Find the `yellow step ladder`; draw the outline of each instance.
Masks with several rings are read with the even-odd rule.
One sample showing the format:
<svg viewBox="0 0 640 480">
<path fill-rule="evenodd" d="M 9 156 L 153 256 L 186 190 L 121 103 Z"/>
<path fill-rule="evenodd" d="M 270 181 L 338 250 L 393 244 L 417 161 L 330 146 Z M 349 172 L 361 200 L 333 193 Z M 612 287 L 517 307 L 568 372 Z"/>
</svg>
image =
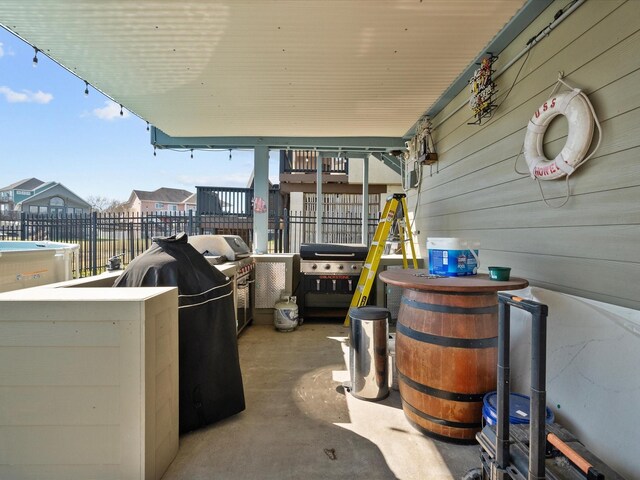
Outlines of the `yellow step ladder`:
<svg viewBox="0 0 640 480">
<path fill-rule="evenodd" d="M 361 307 L 367 304 L 372 285 L 375 279 L 380 260 L 387 242 L 392 225 L 397 221 L 401 249 L 403 258 L 403 268 L 408 268 L 408 264 L 406 252 L 405 243 L 409 243 L 411 250 L 413 268 L 417 269 L 418 265 L 410 226 L 407 217 L 406 193 L 397 193 L 388 197 L 364 264 L 351 302 L 350 307 Z M 349 327 L 350 319 L 348 312 L 344 324 Z M 401 208 L 401 214 L 398 216 L 398 208 Z"/>
</svg>

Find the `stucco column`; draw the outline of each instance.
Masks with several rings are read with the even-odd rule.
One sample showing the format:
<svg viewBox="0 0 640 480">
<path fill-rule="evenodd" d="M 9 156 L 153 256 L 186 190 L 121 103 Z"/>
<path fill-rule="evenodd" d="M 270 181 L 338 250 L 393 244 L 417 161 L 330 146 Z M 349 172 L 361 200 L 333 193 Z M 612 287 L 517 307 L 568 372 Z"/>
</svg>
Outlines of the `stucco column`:
<svg viewBox="0 0 640 480">
<path fill-rule="evenodd" d="M 323 209 L 322 186 L 322 175 L 323 167 L 322 156 L 322 152 L 317 151 L 316 160 L 316 184 L 317 188 L 316 223 L 316 243 L 322 243 L 322 227 Z"/>
<path fill-rule="evenodd" d="M 363 160 L 362 196 L 362 244 L 368 245 L 368 206 L 369 184 L 369 154 L 365 153 Z"/>
<path fill-rule="evenodd" d="M 254 148 L 254 199 L 253 232 L 253 243 L 254 253 L 268 253 L 268 223 L 269 201 L 269 151 L 267 146 L 259 146 Z"/>
</svg>

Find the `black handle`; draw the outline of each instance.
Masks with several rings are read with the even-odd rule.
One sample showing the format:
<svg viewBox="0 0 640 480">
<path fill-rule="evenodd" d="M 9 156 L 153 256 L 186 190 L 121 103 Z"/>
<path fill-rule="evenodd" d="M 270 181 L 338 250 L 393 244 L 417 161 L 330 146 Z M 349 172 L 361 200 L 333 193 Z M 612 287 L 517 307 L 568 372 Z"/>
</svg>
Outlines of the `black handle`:
<svg viewBox="0 0 640 480">
<path fill-rule="evenodd" d="M 548 309 L 547 305 L 541 304 L 537 302 L 530 300 L 524 299 L 520 297 L 513 295 L 501 292 L 498 293 L 499 302 L 505 303 L 515 307 L 526 311 L 536 316 L 541 315 L 548 316 Z"/>
</svg>

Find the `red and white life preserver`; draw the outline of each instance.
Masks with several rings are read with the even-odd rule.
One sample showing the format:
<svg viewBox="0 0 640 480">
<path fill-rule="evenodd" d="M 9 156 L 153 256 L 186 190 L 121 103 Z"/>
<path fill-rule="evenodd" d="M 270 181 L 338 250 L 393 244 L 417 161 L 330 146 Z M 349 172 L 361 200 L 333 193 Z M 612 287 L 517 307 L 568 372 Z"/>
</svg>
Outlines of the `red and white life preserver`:
<svg viewBox="0 0 640 480">
<path fill-rule="evenodd" d="M 572 174 L 583 161 L 591 144 L 594 128 L 594 113 L 587 97 L 579 88 L 554 95 L 540 106 L 529 121 L 525 137 L 523 153 L 532 177 L 543 180 L 551 180 Z M 544 156 L 543 146 L 544 135 L 550 123 L 558 115 L 566 115 L 568 123 L 568 134 L 566 142 L 561 152 L 551 161 Z"/>
</svg>

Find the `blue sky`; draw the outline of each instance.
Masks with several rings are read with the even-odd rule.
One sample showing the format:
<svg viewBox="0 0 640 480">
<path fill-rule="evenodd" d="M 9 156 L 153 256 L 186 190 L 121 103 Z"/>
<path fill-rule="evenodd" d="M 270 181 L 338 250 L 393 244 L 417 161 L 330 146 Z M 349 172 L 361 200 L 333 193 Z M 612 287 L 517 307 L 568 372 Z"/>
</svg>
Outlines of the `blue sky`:
<svg viewBox="0 0 640 480">
<path fill-rule="evenodd" d="M 195 151 L 193 160 L 189 153 L 158 150 L 155 158 L 145 122 L 126 111 L 121 118 L 118 106 L 89 86 L 89 96 L 84 95 L 85 83 L 40 53 L 37 68 L 32 67 L 34 49 L 0 27 L 0 188 L 24 178 L 36 177 L 44 181 L 58 181 L 82 197 L 99 196 L 125 201 L 133 189 L 152 190 L 161 187 L 181 188 L 195 192 L 195 185 L 224 186 L 246 186 L 253 167 L 253 151 L 233 151 L 231 162 L 228 152 Z M 277 183 L 278 167 L 276 159 L 278 152 L 271 152 L 270 175 L 272 182 Z"/>
</svg>

